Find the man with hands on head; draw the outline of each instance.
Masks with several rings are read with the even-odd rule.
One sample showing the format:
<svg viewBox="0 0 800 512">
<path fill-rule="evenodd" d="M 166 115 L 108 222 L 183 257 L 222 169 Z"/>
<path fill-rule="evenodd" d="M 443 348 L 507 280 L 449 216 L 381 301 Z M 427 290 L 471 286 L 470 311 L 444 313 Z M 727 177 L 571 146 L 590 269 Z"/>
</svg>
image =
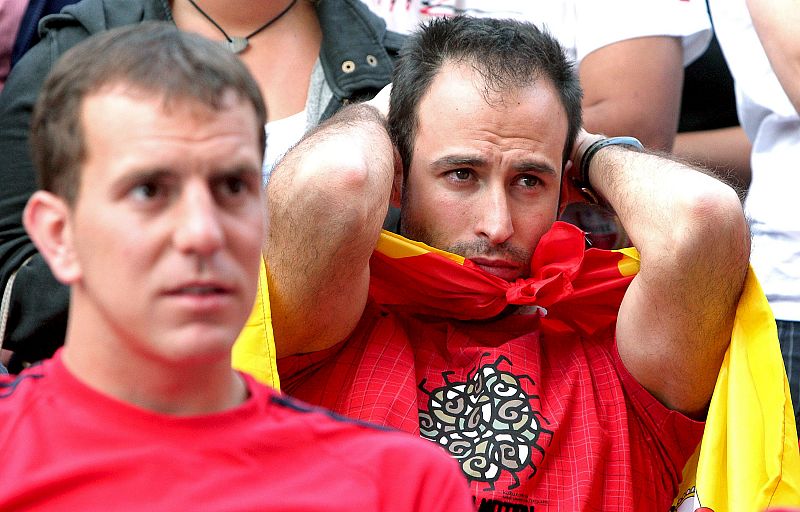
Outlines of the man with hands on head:
<svg viewBox="0 0 800 512">
<path fill-rule="evenodd" d="M 283 396 L 231 368 L 231 348 L 254 304 L 265 228 L 261 179 L 266 111 L 258 86 L 240 61 L 221 46 L 166 23 L 143 23 L 95 35 L 64 54 L 45 84 L 34 114 L 32 140 L 42 188 L 31 197 L 24 214 L 26 228 L 58 279 L 71 287 L 71 302 L 66 343 L 52 359 L 0 380 L 0 455 L 7 484 L 0 488 L 0 510 L 15 510 L 387 510 L 472 510 L 466 485 L 454 462 L 437 448 L 401 432 L 390 432 L 337 416 Z"/>
<path fill-rule="evenodd" d="M 372 105 L 352 105 L 302 140 L 280 164 L 267 188 L 268 233 L 264 251 L 282 388 L 290 394 L 345 414 L 414 432 L 446 448 L 459 461 L 479 506 L 545 506 L 553 510 L 659 510 L 671 506 L 684 465 L 702 436 L 704 415 L 730 338 L 735 310 L 748 266 L 749 236 L 738 196 L 730 187 L 698 170 L 638 149 L 633 139 L 608 140 L 581 130 L 580 86 L 558 43 L 528 23 L 458 17 L 432 21 L 409 39 L 393 79 L 388 122 Z M 583 232 L 556 220 L 562 198 L 577 194 L 580 185 L 616 211 L 640 254 L 641 266 L 637 274 L 616 269 L 620 253 L 584 249 Z M 388 249 L 380 228 L 390 202 L 401 208 L 399 233 L 417 242 L 396 240 L 403 250 Z M 599 261 L 628 276 L 594 295 L 585 284 L 596 277 Z M 613 318 L 593 325 L 595 308 L 613 307 Z M 403 252 L 426 251 L 426 266 Z"/>
</svg>

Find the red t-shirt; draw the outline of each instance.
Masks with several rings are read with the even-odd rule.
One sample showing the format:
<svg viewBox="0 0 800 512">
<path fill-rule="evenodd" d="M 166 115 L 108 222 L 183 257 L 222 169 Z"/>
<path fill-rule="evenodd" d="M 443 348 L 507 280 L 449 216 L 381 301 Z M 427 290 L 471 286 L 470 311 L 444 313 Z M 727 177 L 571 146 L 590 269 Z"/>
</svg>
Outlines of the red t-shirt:
<svg viewBox="0 0 800 512">
<path fill-rule="evenodd" d="M 703 425 L 664 407 L 636 382 L 623 366 L 611 337 L 543 339 L 535 327 L 536 319 L 530 316 L 512 316 L 493 322 L 436 321 L 397 315 L 371 304 L 355 333 L 345 342 L 323 352 L 280 359 L 278 365 L 284 391 L 303 400 L 328 407 L 341 414 L 413 432 L 446 448 L 460 463 L 479 505 L 522 505 L 550 511 L 615 510 L 668 510 L 676 493 L 684 465 L 702 437 Z"/>
<path fill-rule="evenodd" d="M 55 358 L 15 376 L 0 377 L 0 510 L 82 511 L 86 510 L 209 511 L 304 510 L 390 510 L 395 511 L 472 510 L 468 490 L 454 463 L 441 450 L 404 433 L 381 429 L 337 417 L 328 412 L 285 397 L 246 378 L 251 397 L 241 406 L 221 413 L 190 417 L 167 416 L 138 408 L 93 391 L 70 374 L 57 354 Z"/>
<path fill-rule="evenodd" d="M 559 225 L 541 241 L 534 257 L 539 275 L 516 283 L 494 282 L 472 267 L 443 259 L 419 263 L 373 256 L 371 301 L 354 333 L 345 341 L 325 351 L 278 360 L 278 368 L 285 393 L 330 408 L 344 415 L 398 428 L 421 436 L 445 448 L 458 461 L 471 486 L 479 510 L 541 510 L 569 512 L 595 510 L 668 510 L 676 494 L 684 465 L 700 441 L 704 425 L 664 407 L 635 381 L 621 362 L 614 340 L 616 308 L 630 279 L 621 277 L 617 267 L 620 256 L 606 251 L 584 252 L 581 232 Z M 525 305 L 526 314 L 494 314 L 503 304 L 546 302 L 548 311 Z"/>
</svg>

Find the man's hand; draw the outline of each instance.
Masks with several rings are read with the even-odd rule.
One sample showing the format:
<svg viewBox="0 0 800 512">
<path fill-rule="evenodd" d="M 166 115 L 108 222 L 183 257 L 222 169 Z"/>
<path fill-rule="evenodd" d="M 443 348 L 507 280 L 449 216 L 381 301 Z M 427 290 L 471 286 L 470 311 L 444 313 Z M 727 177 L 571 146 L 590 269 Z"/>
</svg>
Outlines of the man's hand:
<svg viewBox="0 0 800 512">
<path fill-rule="evenodd" d="M 574 203 L 583 203 L 590 202 L 589 197 L 581 190 L 581 180 L 580 163 L 587 148 L 595 142 L 602 139 L 602 135 L 593 134 L 588 132 L 582 128 L 578 133 L 574 142 L 570 158 L 566 163 L 564 168 L 562 181 L 560 207 L 559 215 L 561 215 L 569 204 Z"/>
</svg>

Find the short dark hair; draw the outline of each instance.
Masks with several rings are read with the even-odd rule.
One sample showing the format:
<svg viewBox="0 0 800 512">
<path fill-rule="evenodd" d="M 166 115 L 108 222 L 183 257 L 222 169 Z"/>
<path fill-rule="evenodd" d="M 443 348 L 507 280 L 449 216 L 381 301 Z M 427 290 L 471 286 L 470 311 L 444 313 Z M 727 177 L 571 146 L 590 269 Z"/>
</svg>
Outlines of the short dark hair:
<svg viewBox="0 0 800 512">
<path fill-rule="evenodd" d="M 123 85 L 140 92 L 159 94 L 166 108 L 178 101 L 193 100 L 216 111 L 224 108 L 225 94 L 232 90 L 241 100 L 251 104 L 255 112 L 263 150 L 265 143 L 266 108 L 258 86 L 247 69 L 240 60 L 220 45 L 197 35 L 179 31 L 174 24 L 163 22 L 146 22 L 110 30 L 93 36 L 64 53 L 55 65 L 44 83 L 34 110 L 31 129 L 31 144 L 39 187 L 63 197 L 71 204 L 75 202 L 80 184 L 80 167 L 87 155 L 81 117 L 82 105 L 86 97 L 108 86 Z"/>
<path fill-rule="evenodd" d="M 389 132 L 403 160 L 404 173 L 408 172 L 413 153 L 415 136 L 418 126 L 418 108 L 420 101 L 429 89 L 434 79 L 446 63 L 466 63 L 481 76 L 487 97 L 493 92 L 501 93 L 511 89 L 530 86 L 540 79 L 547 79 L 554 85 L 567 115 L 568 127 L 562 161 L 567 162 L 575 138 L 582 124 L 581 104 L 582 92 L 574 67 L 565 55 L 563 48 L 551 35 L 530 23 L 506 19 L 477 18 L 465 16 L 456 16 L 449 18 L 435 18 L 407 39 L 394 72 L 388 119 Z"/>
</svg>

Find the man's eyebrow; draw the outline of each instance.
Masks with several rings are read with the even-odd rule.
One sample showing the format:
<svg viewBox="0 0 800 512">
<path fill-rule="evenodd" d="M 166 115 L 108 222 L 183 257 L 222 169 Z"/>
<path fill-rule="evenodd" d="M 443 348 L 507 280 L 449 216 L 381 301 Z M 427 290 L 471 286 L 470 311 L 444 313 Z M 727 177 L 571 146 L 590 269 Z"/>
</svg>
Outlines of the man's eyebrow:
<svg viewBox="0 0 800 512">
<path fill-rule="evenodd" d="M 164 179 L 174 175 L 174 173 L 164 168 L 144 168 L 137 170 L 131 170 L 120 176 L 117 182 L 123 184 L 134 183 L 144 181 L 151 181 Z"/>
<path fill-rule="evenodd" d="M 488 164 L 485 159 L 479 156 L 463 155 L 447 155 L 435 160 L 432 164 L 433 167 L 441 168 L 464 167 L 482 167 Z"/>
<path fill-rule="evenodd" d="M 262 171 L 261 167 L 257 167 L 246 163 L 241 164 L 235 164 L 230 166 L 222 167 L 213 171 L 212 176 L 238 176 L 257 175 L 260 179 Z"/>
<path fill-rule="evenodd" d="M 555 169 L 548 163 L 540 160 L 523 160 L 525 161 L 518 162 L 513 165 L 514 169 L 520 172 L 534 172 L 550 174 L 555 176 L 557 173 Z"/>
<path fill-rule="evenodd" d="M 468 167 L 480 168 L 488 165 L 487 161 L 483 158 L 479 156 L 467 155 L 447 155 L 436 160 L 432 163 L 432 167 L 439 168 Z M 533 172 L 557 175 L 556 171 L 551 165 L 544 161 L 540 160 L 524 160 L 514 164 L 513 167 L 517 172 Z"/>
<path fill-rule="evenodd" d="M 123 191 L 127 188 L 139 183 L 145 182 L 160 181 L 170 179 L 180 179 L 181 173 L 170 169 L 154 167 L 152 168 L 144 168 L 137 170 L 132 170 L 115 180 L 114 188 L 119 191 Z M 261 168 L 246 163 L 223 167 L 211 172 L 208 176 L 209 179 L 217 179 L 221 177 L 245 176 L 261 179 Z"/>
</svg>

